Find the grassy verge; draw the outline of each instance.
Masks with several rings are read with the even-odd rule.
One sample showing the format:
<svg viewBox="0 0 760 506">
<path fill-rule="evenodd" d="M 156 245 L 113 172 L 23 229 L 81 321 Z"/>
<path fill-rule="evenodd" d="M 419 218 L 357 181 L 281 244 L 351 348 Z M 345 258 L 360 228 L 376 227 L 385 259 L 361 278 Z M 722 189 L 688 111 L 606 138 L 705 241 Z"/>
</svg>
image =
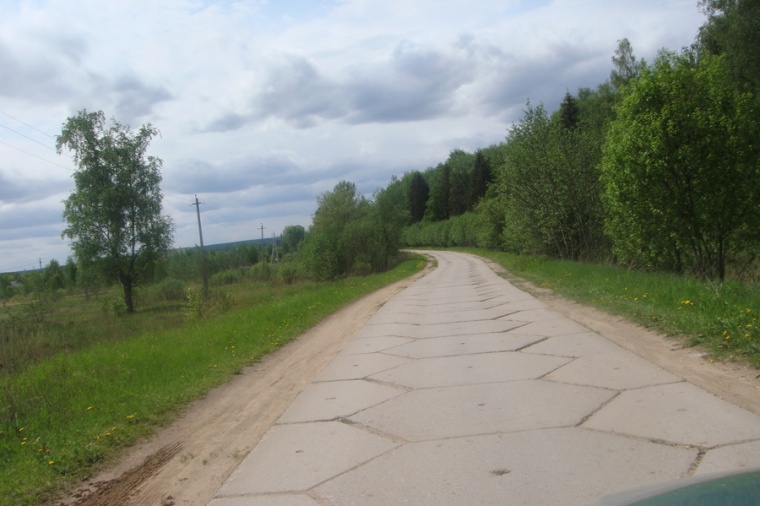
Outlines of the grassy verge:
<svg viewBox="0 0 760 506">
<path fill-rule="evenodd" d="M 760 286 L 735 282 L 714 283 L 669 274 L 636 272 L 621 267 L 556 260 L 543 257 L 521 256 L 476 249 L 464 250 L 496 261 L 512 273 L 528 280 L 540 287 L 552 289 L 562 296 L 623 316 L 635 322 L 666 334 L 686 336 L 688 345 L 703 345 L 715 358 L 747 360 L 754 368 L 760 368 L 760 325 L 757 320 L 760 309 Z"/>
<path fill-rule="evenodd" d="M 404 263 L 388 273 L 324 284 L 306 283 L 273 287 L 269 284 L 235 285 L 233 291 L 247 291 L 248 304 L 210 317 L 190 319 L 177 328 L 143 332 L 129 338 L 109 340 L 37 361 L 16 374 L 0 376 L 0 505 L 37 504 L 92 472 L 94 465 L 107 459 L 172 418 L 180 407 L 239 372 L 242 368 L 283 345 L 330 313 L 372 291 L 408 276 L 422 268 L 424 261 L 418 258 Z"/>
</svg>

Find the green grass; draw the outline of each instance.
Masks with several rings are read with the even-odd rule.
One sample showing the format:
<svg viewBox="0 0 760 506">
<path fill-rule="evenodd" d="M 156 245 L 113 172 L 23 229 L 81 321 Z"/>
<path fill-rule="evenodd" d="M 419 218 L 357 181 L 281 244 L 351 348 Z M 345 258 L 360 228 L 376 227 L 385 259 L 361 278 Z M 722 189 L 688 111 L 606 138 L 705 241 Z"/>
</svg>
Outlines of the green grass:
<svg viewBox="0 0 760 506">
<path fill-rule="evenodd" d="M 332 312 L 374 290 L 410 275 L 424 267 L 424 260 L 415 257 L 388 273 L 324 284 L 309 283 L 275 286 L 269 283 L 241 283 L 227 287 L 221 299 L 230 309 L 205 318 L 188 318 L 178 326 L 142 331 L 140 322 L 151 310 L 145 309 L 138 315 L 111 318 L 112 322 L 102 322 L 105 330 L 114 326 L 133 326 L 139 328 L 134 335 L 93 339 L 69 351 L 60 351 L 49 357 L 38 357 L 16 373 L 0 376 L 0 505 L 37 504 L 46 500 L 93 472 L 97 465 L 117 455 L 119 451 L 173 418 L 181 407 L 291 340 Z M 167 315 L 159 305 L 154 315 Z M 95 324 L 86 319 L 91 330 Z"/>
<path fill-rule="evenodd" d="M 639 272 L 613 266 L 556 260 L 543 257 L 514 255 L 477 249 L 462 250 L 495 260 L 513 274 L 526 279 L 541 287 L 551 289 L 563 296 L 627 318 L 644 326 L 671 336 L 684 336 L 687 345 L 702 345 L 716 358 L 748 361 L 754 368 L 760 368 L 760 324 L 756 321 L 760 310 L 760 287 L 755 284 L 734 282 L 714 283 L 671 274 Z"/>
</svg>

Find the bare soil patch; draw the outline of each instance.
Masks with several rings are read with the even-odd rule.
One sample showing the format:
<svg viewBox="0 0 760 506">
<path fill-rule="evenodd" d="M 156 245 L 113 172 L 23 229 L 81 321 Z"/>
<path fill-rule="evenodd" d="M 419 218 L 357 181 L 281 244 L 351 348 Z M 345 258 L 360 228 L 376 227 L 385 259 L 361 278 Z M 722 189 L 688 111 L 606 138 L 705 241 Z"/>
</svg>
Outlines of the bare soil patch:
<svg viewBox="0 0 760 506">
<path fill-rule="evenodd" d="M 280 350 L 245 370 L 228 383 L 211 391 L 203 398 L 190 405 L 173 424 L 160 430 L 150 439 L 130 449 L 122 459 L 90 480 L 58 505 L 94 506 L 149 505 L 171 506 L 207 504 L 227 478 L 295 398 L 319 373 L 369 319 L 383 303 L 429 270 L 430 266 L 424 272 L 373 293 L 337 312 Z M 760 371 L 741 364 L 710 361 L 704 352 L 696 348 L 685 348 L 682 340 L 666 337 L 594 308 L 563 299 L 522 279 L 507 275 L 509 281 L 545 302 L 550 307 L 648 360 L 724 399 L 760 415 Z M 492 269 L 503 276 L 506 272 L 499 265 L 489 262 Z"/>
</svg>

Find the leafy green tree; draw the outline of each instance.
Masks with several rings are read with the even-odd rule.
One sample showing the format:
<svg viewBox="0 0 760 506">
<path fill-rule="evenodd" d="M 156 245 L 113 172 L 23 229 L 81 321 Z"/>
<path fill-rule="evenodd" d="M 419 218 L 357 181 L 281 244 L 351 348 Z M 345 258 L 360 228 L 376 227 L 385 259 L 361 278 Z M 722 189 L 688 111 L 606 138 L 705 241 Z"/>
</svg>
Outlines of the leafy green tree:
<svg viewBox="0 0 760 506">
<path fill-rule="evenodd" d="M 603 174 L 606 189 L 605 200 L 608 216 L 607 229 L 613 241 L 614 250 L 620 260 L 652 267 L 678 270 L 683 267 L 707 278 L 724 280 L 727 259 L 739 246 L 739 237 L 748 233 L 757 235 L 760 204 L 760 131 L 757 109 L 750 94 L 737 91 L 728 78 L 729 69 L 725 57 L 705 57 L 697 64 L 692 54 L 661 51 L 651 68 L 644 69 L 640 77 L 627 88 L 604 150 Z"/>
<path fill-rule="evenodd" d="M 46 290 L 54 291 L 65 287 L 65 276 L 64 271 L 59 262 L 52 258 L 44 270 L 42 277 L 43 284 Z"/>
<path fill-rule="evenodd" d="M 478 150 L 475 156 L 472 172 L 470 190 L 469 205 L 470 209 L 474 208 L 485 195 L 492 181 L 492 174 L 490 165 L 482 150 Z"/>
<path fill-rule="evenodd" d="M 428 208 L 425 215 L 434 221 L 447 220 L 450 216 L 449 198 L 451 191 L 451 166 L 445 163 L 441 163 L 434 169 L 430 169 L 431 174 L 430 191 L 430 197 L 428 201 Z"/>
<path fill-rule="evenodd" d="M 628 38 L 618 41 L 618 46 L 612 59 L 613 65 L 613 69 L 610 76 L 610 83 L 616 90 L 620 90 L 638 77 L 645 66 L 644 62 L 637 61 L 632 46 Z"/>
<path fill-rule="evenodd" d="M 543 106 L 533 107 L 529 104 L 524 117 L 511 131 L 504 149 L 506 162 L 499 174 L 498 190 L 505 204 L 504 235 L 505 246 L 512 251 L 541 253 L 563 258 L 587 260 L 598 258 L 602 252 L 603 237 L 600 176 L 598 166 L 601 155 L 601 145 L 593 130 L 578 128 L 564 129 L 559 114 L 550 116 Z"/>
<path fill-rule="evenodd" d="M 560 106 L 560 115 L 562 127 L 566 129 L 570 129 L 575 128 L 579 125 L 580 119 L 579 117 L 580 113 L 578 105 L 574 97 L 568 92 L 567 92 Z"/>
<path fill-rule="evenodd" d="M 283 249 L 285 253 L 292 253 L 296 252 L 306 236 L 306 231 L 304 227 L 300 225 L 294 225 L 290 226 L 287 226 L 283 229 L 282 236 Z"/>
<path fill-rule="evenodd" d="M 359 219 L 364 208 L 365 199 L 357 194 L 355 183 L 347 181 L 340 181 L 332 191 L 321 194 L 317 199 L 318 207 L 314 215 L 305 247 L 305 259 L 310 271 L 318 279 L 331 279 L 347 274 L 350 270 L 355 254 L 355 245 L 351 243 L 346 232 L 348 226 Z"/>
<path fill-rule="evenodd" d="M 748 91 L 755 94 L 760 100 L 760 29 L 760 0 L 700 0 L 700 5 L 708 16 L 708 20 L 700 29 L 697 47 L 701 52 L 713 55 L 725 55 L 731 80 L 743 91 Z"/>
<path fill-rule="evenodd" d="M 391 262 L 398 254 L 401 242 L 401 235 L 403 228 L 410 220 L 409 214 L 404 204 L 404 195 L 402 182 L 394 177 L 385 189 L 379 190 L 375 193 L 371 213 L 374 231 L 377 238 L 377 247 L 374 252 L 372 265 L 374 271 L 385 271 L 391 266 Z"/>
<path fill-rule="evenodd" d="M 430 188 L 422 173 L 415 171 L 410 175 L 409 192 L 409 210 L 412 223 L 416 223 L 420 221 L 424 218 L 426 208 L 430 194 Z"/>
<path fill-rule="evenodd" d="M 76 263 L 72 257 L 68 257 L 66 263 L 63 267 L 65 284 L 69 291 L 73 291 L 77 285 L 77 281 L 78 267 Z"/>
<path fill-rule="evenodd" d="M 167 252 L 172 242 L 173 225 L 169 217 L 161 215 L 160 169 L 162 165 L 161 159 L 145 155 L 149 144 L 158 131 L 150 125 L 144 125 L 136 132 L 114 120 L 108 126 L 103 111 L 89 113 L 83 109 L 78 115 L 67 119 L 56 142 L 59 153 L 65 148 L 72 151 L 78 168 L 74 174 L 75 190 L 65 201 L 64 217 L 68 225 L 62 235 L 71 239 L 74 255 L 78 262 L 90 266 L 101 266 L 107 276 L 121 282 L 127 313 L 134 313 L 133 290 L 157 259 Z"/>
</svg>

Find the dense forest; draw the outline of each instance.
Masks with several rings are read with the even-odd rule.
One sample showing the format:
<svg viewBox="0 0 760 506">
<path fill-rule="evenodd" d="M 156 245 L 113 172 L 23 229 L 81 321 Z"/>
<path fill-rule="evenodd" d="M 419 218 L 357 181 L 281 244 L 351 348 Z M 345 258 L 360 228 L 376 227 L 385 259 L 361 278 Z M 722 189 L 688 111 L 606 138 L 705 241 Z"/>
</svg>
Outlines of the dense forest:
<svg viewBox="0 0 760 506">
<path fill-rule="evenodd" d="M 760 245 L 760 29 L 760 0 L 705 0 L 699 3 L 707 17 L 692 46 L 676 51 L 662 48 L 652 63 L 636 59 L 631 42 L 622 38 L 613 54 L 610 78 L 595 88 L 581 88 L 574 94 L 567 92 L 556 112 L 528 102 L 521 119 L 512 126 L 503 142 L 471 153 L 455 150 L 437 166 L 408 172 L 368 199 L 358 196 L 352 183 L 342 182 L 322 197 L 304 251 L 321 278 L 383 267 L 397 246 L 473 246 L 584 261 L 614 262 L 636 268 L 672 271 L 714 280 L 753 276 Z"/>
</svg>

